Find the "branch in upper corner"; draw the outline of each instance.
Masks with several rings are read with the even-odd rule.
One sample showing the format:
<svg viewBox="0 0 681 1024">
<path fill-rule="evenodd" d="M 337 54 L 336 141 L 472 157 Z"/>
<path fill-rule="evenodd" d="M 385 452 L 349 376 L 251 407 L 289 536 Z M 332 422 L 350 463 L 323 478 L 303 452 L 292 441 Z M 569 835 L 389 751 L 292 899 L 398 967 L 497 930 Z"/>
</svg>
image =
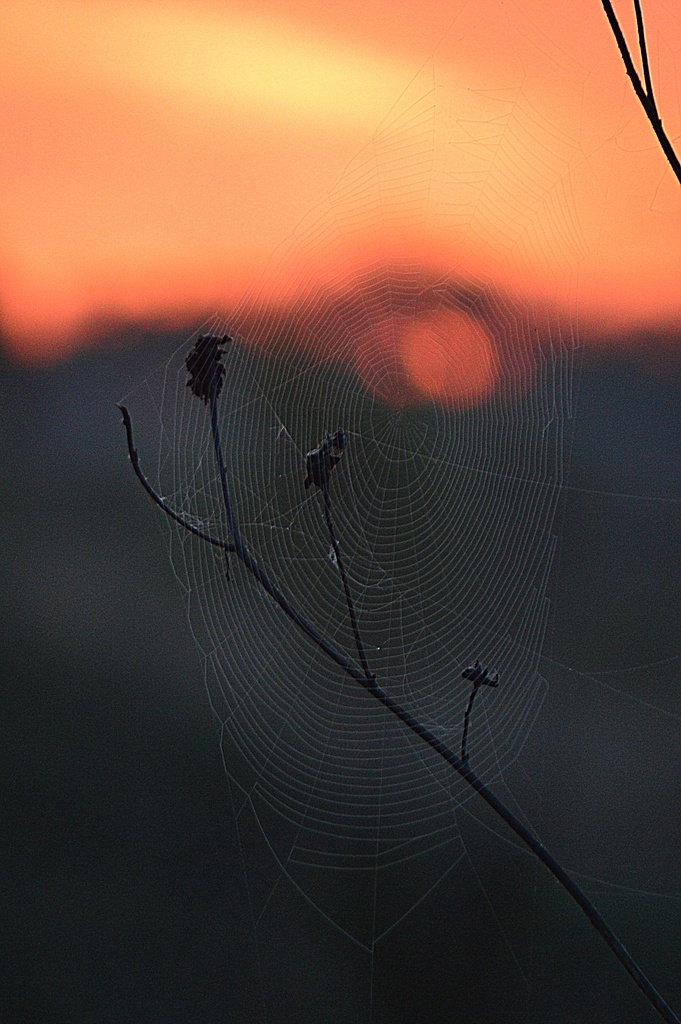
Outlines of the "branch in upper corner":
<svg viewBox="0 0 681 1024">
<path fill-rule="evenodd" d="M 628 75 L 638 98 L 645 112 L 671 168 L 681 185 L 681 163 L 662 125 L 655 102 L 649 68 L 642 13 L 638 0 L 634 0 L 642 63 L 646 85 L 644 86 L 636 70 L 625 38 L 612 6 L 611 0 L 600 0 L 614 36 Z"/>
<path fill-rule="evenodd" d="M 645 90 L 649 101 L 657 116 L 657 110 L 655 101 L 649 64 L 643 17 L 640 0 L 634 0 L 635 13 L 636 17 L 639 47 L 640 54 L 645 86 Z"/>
</svg>

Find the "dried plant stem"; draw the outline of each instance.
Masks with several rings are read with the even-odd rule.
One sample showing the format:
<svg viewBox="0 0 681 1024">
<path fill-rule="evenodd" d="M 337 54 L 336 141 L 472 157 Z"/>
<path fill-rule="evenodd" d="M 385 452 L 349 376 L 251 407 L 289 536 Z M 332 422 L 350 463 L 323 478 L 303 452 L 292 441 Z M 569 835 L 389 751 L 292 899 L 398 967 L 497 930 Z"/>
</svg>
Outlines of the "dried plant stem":
<svg viewBox="0 0 681 1024">
<path fill-rule="evenodd" d="M 645 86 L 645 91 L 651 105 L 656 108 L 650 71 L 643 18 L 640 0 L 634 0 L 634 4 L 637 27 L 639 50 L 640 54 Z"/>
<path fill-rule="evenodd" d="M 467 747 L 468 734 L 469 730 L 470 718 L 474 701 L 478 691 L 479 687 L 474 685 L 471 691 L 464 716 L 464 721 L 461 746 L 461 759 L 465 764 L 469 764 L 469 759 Z"/>
<path fill-rule="evenodd" d="M 634 65 L 629 48 L 610 0 L 600 0 L 614 36 L 628 76 L 631 81 L 636 94 L 646 114 L 661 147 L 677 180 L 681 183 L 681 163 L 664 129 L 656 106 L 649 66 L 643 19 L 639 0 L 634 0 L 640 52 L 645 84 L 642 83 Z"/>
<path fill-rule="evenodd" d="M 679 1024 L 677 1017 L 651 984 L 622 944 L 581 889 L 555 859 L 509 809 L 479 778 L 470 768 L 467 747 L 468 732 L 473 703 L 482 684 L 478 681 L 474 682 L 465 713 L 460 758 L 388 696 L 375 682 L 375 676 L 370 672 L 364 652 L 353 602 L 332 522 L 328 475 L 323 484 L 324 505 L 327 524 L 343 584 L 350 619 L 367 680 L 366 688 L 426 743 L 441 755 L 510 827 L 544 864 L 580 907 L 651 1003 L 668 1024 Z M 493 680 L 490 685 L 497 685 Z"/>
<path fill-rule="evenodd" d="M 213 388 L 209 398 L 211 421 L 211 429 L 213 438 L 216 462 L 220 478 L 222 495 L 228 522 L 234 545 L 236 551 L 242 544 L 237 522 L 234 515 L 230 500 L 225 467 L 218 424 L 217 405 L 217 396 Z"/>
<path fill-rule="evenodd" d="M 326 521 L 337 565 L 341 578 L 354 637 L 359 658 L 367 680 L 375 681 L 375 676 L 370 670 L 360 633 L 353 601 L 339 545 L 336 538 L 332 516 L 328 477 L 322 488 Z"/>
<path fill-rule="evenodd" d="M 681 1024 L 679 1019 L 655 989 L 591 902 L 563 868 L 526 827 L 471 769 L 468 764 L 384 691 L 370 671 L 364 655 L 351 597 L 347 608 L 353 607 L 354 632 L 364 669 L 359 668 L 325 639 L 290 603 L 259 566 L 248 550 L 241 537 L 230 499 L 218 425 L 215 397 L 211 401 L 211 424 L 225 509 L 234 544 L 221 543 L 193 528 L 171 510 L 155 492 L 142 473 L 133 443 L 132 425 L 127 410 L 120 406 L 126 430 L 128 450 L 134 471 L 153 500 L 175 521 L 200 538 L 234 553 L 244 566 L 273 598 L 294 623 L 328 656 L 453 768 L 541 861 L 580 907 L 651 1004 L 668 1024 Z M 347 601 L 350 589 L 343 569 L 342 573 Z M 333 533 L 334 549 L 338 558 L 340 551 Z M 325 506 L 328 512 L 327 525 L 331 520 L 325 496 Z"/>
<path fill-rule="evenodd" d="M 117 406 L 122 414 L 126 434 L 129 457 L 134 470 L 142 485 L 155 503 L 172 519 L 186 530 L 200 539 L 227 552 L 234 550 L 234 545 L 215 538 L 194 526 L 171 508 L 153 489 L 140 469 L 138 455 L 133 443 L 132 426 L 128 410 L 123 406 Z"/>
</svg>

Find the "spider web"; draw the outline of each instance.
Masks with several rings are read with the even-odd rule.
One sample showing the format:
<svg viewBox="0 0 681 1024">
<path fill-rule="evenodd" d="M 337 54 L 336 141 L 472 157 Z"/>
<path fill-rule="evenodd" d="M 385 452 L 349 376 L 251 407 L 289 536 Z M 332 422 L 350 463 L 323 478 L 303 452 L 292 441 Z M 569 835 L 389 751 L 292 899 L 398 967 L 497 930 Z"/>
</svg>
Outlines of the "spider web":
<svg viewBox="0 0 681 1024">
<path fill-rule="evenodd" d="M 238 307 L 203 324 L 134 398 L 130 409 L 141 429 L 138 450 L 159 453 L 152 483 L 178 513 L 215 537 L 229 538 L 207 409 L 187 390 L 186 356 L 199 333 L 230 334 L 219 416 L 231 494 L 243 539 L 261 567 L 294 605 L 334 646 L 356 661 L 355 647 L 318 489 L 304 487 L 305 455 L 329 433 L 346 430 L 347 448 L 331 479 L 333 514 L 369 662 L 385 690 L 447 745 L 458 751 L 470 686 L 460 673 L 476 659 L 500 675 L 500 686 L 477 695 L 469 739 L 470 762 L 484 781 L 501 790 L 526 822 L 532 799 L 516 802 L 517 760 L 548 690 L 539 670 L 549 609 L 547 587 L 556 545 L 555 523 L 570 445 L 576 324 L 571 309 L 574 256 L 587 253 L 572 199 L 569 168 L 578 144 L 542 119 L 521 86 L 476 95 L 478 118 L 457 118 L 429 63 L 415 78 L 378 130 L 263 271 L 263 289 L 247 295 Z M 247 872 L 256 921 L 260 922 L 284 877 L 332 925 L 370 955 L 462 862 L 475 863 L 459 814 L 477 815 L 466 785 L 303 636 L 232 555 L 228 578 L 224 555 L 169 522 L 172 563 L 185 593 L 241 829 L 259 829 L 279 868 L 273 885 Z M 529 302 L 476 257 L 473 238 L 521 269 L 543 260 L 554 269 L 555 299 Z M 613 892 L 608 882 L 591 877 L 591 892 Z M 527 974 L 522 953 L 510 948 L 520 974 Z"/>
<path fill-rule="evenodd" d="M 464 235 L 470 229 L 458 198 L 471 184 L 455 175 L 456 161 L 438 141 L 436 85 L 419 75 L 367 147 L 351 162 L 324 204 L 313 211 L 279 257 L 279 266 L 303 265 L 312 256 L 330 270 L 285 283 L 275 301 L 251 295 L 226 319 L 215 317 L 197 333 L 230 333 L 219 419 L 242 536 L 260 565 L 327 640 L 356 660 L 344 598 L 317 488 L 304 489 L 305 454 L 330 431 L 345 428 L 348 448 L 332 478 L 333 513 L 371 667 L 389 693 L 448 745 L 458 750 L 470 686 L 461 671 L 476 659 L 500 674 L 501 686 L 477 700 L 470 740 L 476 770 L 489 780 L 499 776 L 518 755 L 546 689 L 537 669 L 548 611 L 545 589 L 555 544 L 552 526 L 563 473 L 564 429 L 570 406 L 574 330 L 569 318 L 545 306 L 531 309 L 481 275 L 467 276 L 460 265 L 432 267 L 422 255 L 370 249 L 345 261 L 335 256 L 350 232 L 369 234 L 388 223 L 392 236 L 447 219 Z M 471 793 L 348 678 L 307 642 L 233 557 L 228 580 L 223 556 L 178 527 L 173 533 L 172 561 L 186 591 L 192 628 L 205 668 L 211 703 L 221 724 L 226 768 L 243 801 L 248 801 L 283 869 L 306 895 L 362 946 L 370 950 L 425 894 L 413 891 L 411 861 L 444 847 L 461 856 L 455 810 Z M 158 412 L 161 431 L 156 485 L 172 507 L 215 537 L 228 537 L 207 410 L 186 388 L 188 340 L 165 369 Z M 333 869 L 364 875 L 372 913 L 358 922 L 325 905 L 317 875 Z M 445 395 L 414 386 L 407 373 L 412 335 L 435 361 L 454 348 L 442 372 L 454 381 Z M 494 369 L 493 380 L 471 382 L 465 371 L 467 351 L 457 352 L 457 330 Z M 523 108 L 501 99 L 496 104 L 510 136 L 523 130 Z M 380 886 L 404 896 L 381 902 Z M 537 201 L 555 201 L 549 183 Z M 432 192 L 434 173 L 447 185 Z M 481 161 L 494 159 L 499 140 Z"/>
</svg>

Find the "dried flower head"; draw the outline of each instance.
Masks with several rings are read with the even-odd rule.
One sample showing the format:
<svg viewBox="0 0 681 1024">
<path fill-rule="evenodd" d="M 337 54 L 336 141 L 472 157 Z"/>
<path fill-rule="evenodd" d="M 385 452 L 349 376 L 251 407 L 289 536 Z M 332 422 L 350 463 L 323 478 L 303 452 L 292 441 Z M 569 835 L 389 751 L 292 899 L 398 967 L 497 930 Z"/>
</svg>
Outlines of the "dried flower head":
<svg viewBox="0 0 681 1024">
<path fill-rule="evenodd" d="M 479 660 L 476 660 L 475 665 L 467 667 L 462 673 L 462 678 L 466 679 L 472 682 L 475 688 L 483 684 L 493 687 L 497 687 L 499 680 L 499 673 L 495 674 L 494 678 L 490 678 L 488 669 L 483 669 Z"/>
<path fill-rule="evenodd" d="M 186 367 L 190 374 L 190 378 L 187 382 L 193 393 L 207 403 L 211 397 L 217 398 L 222 388 L 225 374 L 225 368 L 221 361 L 225 345 L 233 339 L 227 333 L 223 336 L 201 335 L 186 359 Z"/>
<path fill-rule="evenodd" d="M 340 460 L 343 451 L 346 445 L 346 438 L 345 431 L 341 428 L 333 435 L 328 435 L 317 448 L 307 453 L 306 458 L 306 470 L 307 474 L 304 482 L 306 490 L 312 483 L 321 488 L 328 484 L 328 478 L 331 471 Z"/>
</svg>

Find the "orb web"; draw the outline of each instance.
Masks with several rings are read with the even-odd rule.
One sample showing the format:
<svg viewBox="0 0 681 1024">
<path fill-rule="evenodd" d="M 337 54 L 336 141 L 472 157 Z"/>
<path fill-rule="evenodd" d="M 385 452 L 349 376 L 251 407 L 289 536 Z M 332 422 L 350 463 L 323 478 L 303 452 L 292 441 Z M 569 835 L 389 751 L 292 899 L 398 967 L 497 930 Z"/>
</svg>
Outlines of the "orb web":
<svg viewBox="0 0 681 1024">
<path fill-rule="evenodd" d="M 354 643 L 318 488 L 305 489 L 305 455 L 329 433 L 344 428 L 348 446 L 330 481 L 333 514 L 370 666 L 387 692 L 454 750 L 459 749 L 470 686 L 461 671 L 477 659 L 501 676 L 500 686 L 477 700 L 469 740 L 470 760 L 486 782 L 500 778 L 519 753 L 546 690 L 537 669 L 547 617 L 546 583 L 554 549 L 553 522 L 563 476 L 564 436 L 570 410 L 574 327 L 564 304 L 522 300 L 468 259 L 467 238 L 513 183 L 490 171 L 505 144 L 512 153 L 522 132 L 534 131 L 534 144 L 564 146 L 555 131 L 545 134 L 520 97 L 484 98 L 497 112 L 474 131 L 467 123 L 453 145 L 434 82 L 423 73 L 416 78 L 374 137 L 264 271 L 265 287 L 246 296 L 238 307 L 203 324 L 140 395 L 146 406 L 157 403 L 140 451 L 158 450 L 154 486 L 185 519 L 218 538 L 229 538 L 207 409 L 187 388 L 186 356 L 199 333 L 230 334 L 218 414 L 231 496 L 245 544 L 295 607 L 337 648 L 356 661 Z M 248 806 L 284 872 L 308 899 L 354 941 L 371 950 L 463 856 L 454 812 L 471 794 L 464 784 L 300 633 L 232 555 L 227 576 L 224 554 L 171 524 L 172 561 L 185 593 L 212 707 L 220 724 L 225 766 L 241 808 Z M 545 166 L 526 194 L 525 226 L 517 212 L 508 234 L 497 239 L 511 252 L 535 243 L 533 208 L 550 209 L 553 224 L 578 244 L 579 233 L 559 179 L 548 181 Z M 366 886 L 366 914 L 330 896 L 325 876 L 351 870 L 354 894 Z M 472 172 L 458 173 L 461 149 L 477 147 L 477 200 L 471 201 Z M 444 222 L 448 243 L 432 242 Z"/>
</svg>

